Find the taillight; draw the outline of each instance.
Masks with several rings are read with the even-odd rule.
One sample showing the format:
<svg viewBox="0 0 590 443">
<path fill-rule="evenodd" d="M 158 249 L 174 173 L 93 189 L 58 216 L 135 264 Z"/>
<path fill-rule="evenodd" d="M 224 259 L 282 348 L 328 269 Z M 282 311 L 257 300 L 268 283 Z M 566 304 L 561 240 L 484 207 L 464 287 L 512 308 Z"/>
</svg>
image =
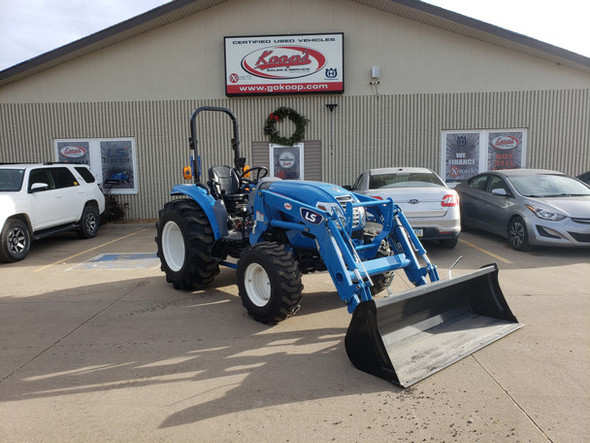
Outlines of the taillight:
<svg viewBox="0 0 590 443">
<path fill-rule="evenodd" d="M 447 194 L 443 196 L 443 198 L 441 204 L 442 207 L 453 207 L 458 205 L 458 198 L 456 195 L 452 194 Z"/>
<path fill-rule="evenodd" d="M 371 196 L 371 197 L 379 200 L 383 200 L 384 199 L 380 196 Z"/>
</svg>

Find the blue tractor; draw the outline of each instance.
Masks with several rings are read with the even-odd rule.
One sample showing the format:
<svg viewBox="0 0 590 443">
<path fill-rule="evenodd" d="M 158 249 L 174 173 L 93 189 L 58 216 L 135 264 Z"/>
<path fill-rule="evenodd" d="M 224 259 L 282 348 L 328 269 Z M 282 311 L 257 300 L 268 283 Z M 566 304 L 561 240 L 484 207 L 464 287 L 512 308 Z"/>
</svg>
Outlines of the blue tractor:
<svg viewBox="0 0 590 443">
<path fill-rule="evenodd" d="M 405 388 L 515 330 L 522 326 L 509 309 L 498 283 L 498 266 L 492 264 L 466 276 L 442 281 L 400 209 L 391 199 L 384 201 L 357 194 L 337 185 L 310 181 L 286 180 L 268 177 L 268 169 L 263 166 L 248 168 L 240 154 L 237 119 L 227 108 L 200 107 L 191 115 L 191 167 L 185 169 L 185 178 L 194 178 L 194 184 L 175 185 L 170 194 L 176 197 L 160 210 L 156 237 L 157 253 L 167 280 L 176 289 L 186 290 L 207 287 L 219 272 L 219 266 L 227 266 L 236 270 L 240 298 L 248 314 L 257 321 L 274 324 L 296 314 L 302 297 L 302 274 L 326 271 L 330 275 L 339 295 L 353 317 L 345 338 L 346 353 L 355 367 Z M 196 135 L 196 118 L 203 111 L 223 112 L 232 119 L 234 164 L 209 168 L 206 184 L 202 182 Z M 398 269 L 417 287 L 405 292 L 376 299 L 375 295 L 385 290 Z"/>
</svg>

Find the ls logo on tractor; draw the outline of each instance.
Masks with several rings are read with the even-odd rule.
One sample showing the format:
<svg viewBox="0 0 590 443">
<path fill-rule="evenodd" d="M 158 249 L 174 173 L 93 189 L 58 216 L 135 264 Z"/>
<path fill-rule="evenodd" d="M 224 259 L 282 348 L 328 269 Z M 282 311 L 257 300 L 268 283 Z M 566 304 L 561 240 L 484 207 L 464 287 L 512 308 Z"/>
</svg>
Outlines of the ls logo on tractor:
<svg viewBox="0 0 590 443">
<path fill-rule="evenodd" d="M 309 210 L 305 208 L 301 208 L 300 211 L 302 218 L 308 222 L 314 224 L 319 224 L 321 223 L 323 219 L 322 215 L 313 211 Z"/>
</svg>

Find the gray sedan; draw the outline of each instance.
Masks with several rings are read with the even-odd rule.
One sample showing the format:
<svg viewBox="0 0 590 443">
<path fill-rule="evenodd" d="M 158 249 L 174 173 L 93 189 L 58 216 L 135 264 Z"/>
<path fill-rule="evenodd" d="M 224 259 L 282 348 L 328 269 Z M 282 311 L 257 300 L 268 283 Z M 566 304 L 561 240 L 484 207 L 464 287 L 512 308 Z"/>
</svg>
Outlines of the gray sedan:
<svg viewBox="0 0 590 443">
<path fill-rule="evenodd" d="M 533 245 L 582 247 L 590 247 L 590 187 L 575 178 L 556 171 L 527 169 L 496 170 L 479 174 L 459 184 L 455 188 L 459 195 L 462 225 L 482 229 L 506 237 L 514 249 L 523 251 L 531 249 Z"/>
</svg>

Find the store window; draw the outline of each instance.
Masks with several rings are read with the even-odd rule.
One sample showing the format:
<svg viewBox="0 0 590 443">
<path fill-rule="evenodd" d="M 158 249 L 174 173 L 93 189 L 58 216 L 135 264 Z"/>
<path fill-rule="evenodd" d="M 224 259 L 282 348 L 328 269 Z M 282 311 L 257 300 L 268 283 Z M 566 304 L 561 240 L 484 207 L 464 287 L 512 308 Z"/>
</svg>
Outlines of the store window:
<svg viewBox="0 0 590 443">
<path fill-rule="evenodd" d="M 448 184 L 455 184 L 478 173 L 493 170 L 522 168 L 526 166 L 526 145 L 527 133 L 526 129 L 492 129 L 494 130 L 443 131 L 442 135 L 441 158 L 441 174 Z"/>
<path fill-rule="evenodd" d="M 103 139 L 55 139 L 55 157 L 58 162 L 77 163 L 88 164 L 96 179 L 104 189 L 114 194 L 134 194 L 138 192 L 136 151 L 134 138 L 107 138 Z"/>
</svg>

